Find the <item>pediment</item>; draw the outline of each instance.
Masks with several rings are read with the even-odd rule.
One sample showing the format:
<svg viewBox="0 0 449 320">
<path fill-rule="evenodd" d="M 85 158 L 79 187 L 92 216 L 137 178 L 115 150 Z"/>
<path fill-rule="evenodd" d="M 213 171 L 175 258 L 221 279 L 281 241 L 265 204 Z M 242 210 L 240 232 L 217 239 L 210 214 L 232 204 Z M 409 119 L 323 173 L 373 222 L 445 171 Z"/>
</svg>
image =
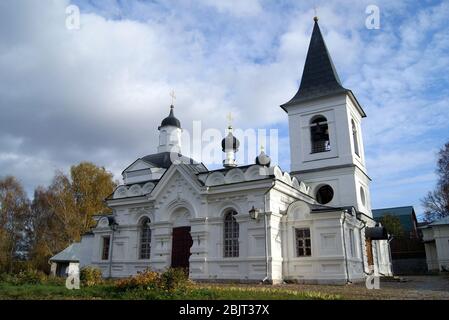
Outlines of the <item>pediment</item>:
<svg viewBox="0 0 449 320">
<path fill-rule="evenodd" d="M 162 194 L 169 193 L 177 193 L 179 194 L 186 190 L 186 189 L 193 192 L 197 194 L 201 191 L 201 185 L 199 182 L 197 177 L 188 173 L 187 170 L 183 169 L 182 166 L 178 166 L 174 165 L 166 172 L 153 191 L 152 196 L 156 197 L 162 192 Z M 166 190 L 163 191 L 163 189 L 168 189 Z"/>
</svg>

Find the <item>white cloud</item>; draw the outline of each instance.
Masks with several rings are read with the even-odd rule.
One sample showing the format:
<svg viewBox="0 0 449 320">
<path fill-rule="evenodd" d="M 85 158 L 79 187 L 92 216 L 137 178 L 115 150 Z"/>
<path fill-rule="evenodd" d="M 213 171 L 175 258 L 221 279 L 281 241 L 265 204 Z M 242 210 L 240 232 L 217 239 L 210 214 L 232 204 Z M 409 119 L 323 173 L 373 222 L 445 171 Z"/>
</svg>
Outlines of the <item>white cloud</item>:
<svg viewBox="0 0 449 320">
<path fill-rule="evenodd" d="M 220 12 L 224 12 L 229 13 L 235 15 L 239 17 L 246 16 L 251 16 L 256 15 L 261 13 L 262 9 L 261 4 L 260 6 L 259 0 L 229 0 L 225 1 L 205 0 L 200 0 L 199 2 L 205 5 L 210 6 L 214 8 Z"/>
<path fill-rule="evenodd" d="M 185 128 L 190 131 L 193 120 L 203 120 L 203 128 L 225 128 L 227 112 L 234 111 L 236 127 L 282 127 L 280 154 L 283 168 L 288 169 L 288 147 L 286 133 L 286 114 L 278 107 L 296 93 L 311 33 L 313 10 L 308 4 L 289 2 L 281 4 L 258 1 L 183 1 L 174 6 L 167 3 L 138 2 L 122 4 L 116 1 L 83 3 L 80 31 L 68 31 L 65 27 L 65 11 L 68 1 L 17 1 L 0 3 L 0 73 L 8 76 L 0 78 L 0 175 L 13 174 L 21 177 L 30 190 L 37 184 L 48 183 L 55 168 L 65 169 L 82 160 L 89 160 L 105 166 L 117 174 L 137 157 L 155 152 L 158 124 L 167 113 L 170 102 L 169 92 L 173 89 L 177 91 L 176 113 Z M 390 183 L 388 175 L 405 175 L 397 180 L 412 178 L 413 171 L 425 166 L 427 178 L 435 159 L 433 154 L 441 140 L 432 139 L 436 134 L 449 136 L 447 111 L 449 72 L 449 59 L 445 53 L 449 48 L 449 32 L 445 22 L 449 9 L 447 2 L 424 8 L 417 8 L 406 2 L 379 1 L 382 17 L 380 30 L 365 30 L 365 7 L 369 2 L 332 1 L 318 4 L 319 23 L 339 74 L 345 86 L 352 89 L 367 111 L 368 117 L 364 122 L 364 134 L 370 174 L 375 178 L 373 189 Z M 40 172 L 35 175 L 25 173 L 27 166 Z M 397 204 L 403 204 L 408 198 L 400 196 Z"/>
</svg>

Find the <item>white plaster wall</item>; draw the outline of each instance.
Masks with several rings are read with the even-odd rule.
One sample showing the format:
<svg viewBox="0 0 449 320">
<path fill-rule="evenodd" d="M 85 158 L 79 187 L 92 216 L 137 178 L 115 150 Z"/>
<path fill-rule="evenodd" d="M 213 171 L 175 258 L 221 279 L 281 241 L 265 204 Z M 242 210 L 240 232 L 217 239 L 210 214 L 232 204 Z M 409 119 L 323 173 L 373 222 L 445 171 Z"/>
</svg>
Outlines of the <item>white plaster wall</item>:
<svg viewBox="0 0 449 320">
<path fill-rule="evenodd" d="M 425 246 L 427 264 L 430 271 L 449 269 L 449 225 L 435 225 L 422 229 L 423 233 L 423 240 L 426 241 Z"/>
<path fill-rule="evenodd" d="M 106 235 L 112 236 L 112 232 L 105 217 L 100 220 L 92 238 L 91 251 L 92 263 L 102 269 L 105 277 L 109 277 L 109 267 L 113 277 L 125 277 L 149 267 L 155 270 L 163 270 L 171 265 L 171 241 L 173 226 L 190 226 L 193 243 L 190 260 L 190 278 L 197 280 L 217 280 L 260 281 L 266 277 L 265 232 L 263 215 L 266 210 L 268 225 L 268 277 L 274 282 L 279 282 L 285 279 L 304 281 L 343 283 L 346 281 L 346 268 L 344 260 L 341 212 L 329 213 L 311 214 L 308 206 L 305 202 L 311 199 L 280 182 L 273 185 L 272 181 L 250 181 L 243 185 L 235 184 L 209 187 L 207 191 L 196 185 L 179 169 L 170 169 L 164 179 L 164 184 L 158 187 L 148 196 L 114 200 L 113 213 L 120 227 L 114 234 L 112 261 L 101 261 L 102 237 Z M 223 228 L 224 214 L 229 210 L 234 210 L 238 213 L 236 217 L 239 227 L 239 257 L 231 258 L 223 258 Z M 310 226 L 312 237 L 312 257 L 296 258 L 294 227 Z M 152 238 L 151 257 L 147 260 L 140 260 L 138 256 L 140 220 L 144 217 L 151 219 Z M 350 281 L 358 281 L 364 277 L 359 232 L 354 231 L 355 255 L 347 261 Z M 345 222 L 345 234 L 347 238 L 349 229 L 360 230 L 361 224 L 357 219 L 348 217 Z M 248 212 L 253 206 L 261 210 L 260 218 L 256 221 L 250 218 Z M 303 197 L 304 201 L 295 201 L 298 197 Z M 348 253 L 349 240 L 345 238 Z"/>
<path fill-rule="evenodd" d="M 361 116 L 345 93 L 343 94 L 318 100 L 315 100 L 288 107 L 289 126 L 291 158 L 291 169 L 293 172 L 348 164 L 358 164 L 364 170 L 363 142 L 360 125 L 361 121 Z M 326 117 L 328 121 L 331 150 L 327 152 L 315 153 L 311 154 L 310 124 L 310 120 L 317 115 L 322 115 Z M 359 132 L 360 157 L 356 156 L 352 142 L 352 126 L 350 122 L 353 117 L 358 126 Z"/>
<path fill-rule="evenodd" d="M 172 152 L 181 153 L 181 141 L 182 129 L 172 126 L 166 126 L 161 128 L 160 127 L 159 139 L 158 152 Z"/>
<path fill-rule="evenodd" d="M 432 226 L 433 231 L 435 240 L 437 254 L 438 258 L 438 262 L 440 270 L 444 269 L 449 270 L 449 225 L 439 225 L 437 226 Z"/>
</svg>

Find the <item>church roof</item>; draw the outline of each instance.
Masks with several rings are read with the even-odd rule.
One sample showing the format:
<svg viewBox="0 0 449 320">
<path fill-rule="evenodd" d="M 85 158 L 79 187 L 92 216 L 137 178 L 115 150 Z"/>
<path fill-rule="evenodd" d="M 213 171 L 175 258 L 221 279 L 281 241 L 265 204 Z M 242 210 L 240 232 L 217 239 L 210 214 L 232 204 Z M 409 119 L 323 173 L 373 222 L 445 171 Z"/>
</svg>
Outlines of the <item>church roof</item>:
<svg viewBox="0 0 449 320">
<path fill-rule="evenodd" d="M 163 120 L 159 128 L 159 129 L 166 126 L 171 126 L 179 128 L 181 128 L 181 124 L 179 120 L 174 116 L 174 107 L 172 104 L 170 107 L 170 111 L 169 116 L 164 119 Z"/>
<path fill-rule="evenodd" d="M 148 155 L 141 159 L 153 165 L 158 168 L 163 168 L 167 169 L 173 164 L 172 157 L 172 153 L 170 152 L 164 152 L 160 153 Z M 174 160 L 179 160 L 183 163 L 186 164 L 198 164 L 196 161 L 179 153 L 174 153 L 174 154 L 178 158 Z"/>
<path fill-rule="evenodd" d="M 318 24 L 318 19 L 315 19 L 314 26 L 305 63 L 302 78 L 299 89 L 294 97 L 287 103 L 285 105 L 293 104 L 302 100 L 325 96 L 334 93 L 347 92 L 348 90 L 343 87 L 329 53 Z"/>
<path fill-rule="evenodd" d="M 298 91 L 290 101 L 280 106 L 285 110 L 285 107 L 304 101 L 341 93 L 345 93 L 349 94 L 359 108 L 363 117 L 366 116 L 364 112 L 351 90 L 347 89 L 343 87 L 321 32 L 318 22 L 318 18 L 315 18 L 314 26 L 307 54 L 301 81 Z"/>
</svg>

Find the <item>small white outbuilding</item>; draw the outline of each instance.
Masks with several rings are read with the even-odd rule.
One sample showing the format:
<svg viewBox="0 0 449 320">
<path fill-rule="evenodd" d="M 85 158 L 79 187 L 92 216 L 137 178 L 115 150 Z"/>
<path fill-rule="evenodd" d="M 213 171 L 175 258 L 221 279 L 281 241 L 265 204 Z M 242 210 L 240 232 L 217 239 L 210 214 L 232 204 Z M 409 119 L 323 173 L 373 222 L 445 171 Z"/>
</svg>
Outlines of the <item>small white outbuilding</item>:
<svg viewBox="0 0 449 320">
<path fill-rule="evenodd" d="M 449 271 L 449 217 L 445 217 L 432 223 L 422 227 L 423 235 L 423 240 L 425 244 L 426 258 L 429 271 Z"/>
<path fill-rule="evenodd" d="M 66 277 L 68 274 L 79 273 L 79 254 L 81 246 L 81 243 L 73 243 L 65 249 L 54 256 L 49 260 L 51 267 L 51 275 L 61 277 Z"/>
</svg>

